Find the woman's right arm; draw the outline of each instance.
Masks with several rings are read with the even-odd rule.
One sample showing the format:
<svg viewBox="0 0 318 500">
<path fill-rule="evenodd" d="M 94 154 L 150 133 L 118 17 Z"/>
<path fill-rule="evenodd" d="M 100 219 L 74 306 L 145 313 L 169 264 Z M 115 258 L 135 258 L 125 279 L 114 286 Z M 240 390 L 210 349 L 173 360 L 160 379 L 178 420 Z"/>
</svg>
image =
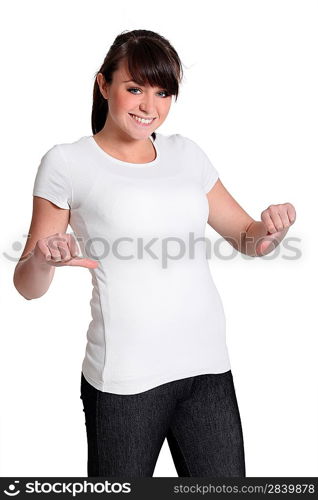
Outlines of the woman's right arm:
<svg viewBox="0 0 318 500">
<path fill-rule="evenodd" d="M 79 266 L 92 269 L 96 268 L 99 264 L 97 260 L 78 256 L 78 249 L 76 241 L 72 234 L 66 234 L 66 230 L 69 222 L 70 210 L 59 207 L 47 199 L 34 195 L 33 198 L 33 213 L 27 241 L 23 252 L 15 269 L 13 278 L 14 286 L 23 297 L 29 300 L 40 297 L 46 293 L 52 281 L 56 267 L 69 266 Z"/>
<path fill-rule="evenodd" d="M 37 196 L 33 196 L 33 212 L 27 241 L 22 254 L 15 268 L 13 279 L 14 285 L 18 292 L 25 298 L 29 300 L 40 297 L 46 293 L 52 281 L 55 271 L 55 267 L 47 262 L 42 252 L 35 248 L 38 240 L 45 238 L 56 233 L 65 233 L 68 226 L 70 210 L 61 208 L 46 199 Z"/>
</svg>

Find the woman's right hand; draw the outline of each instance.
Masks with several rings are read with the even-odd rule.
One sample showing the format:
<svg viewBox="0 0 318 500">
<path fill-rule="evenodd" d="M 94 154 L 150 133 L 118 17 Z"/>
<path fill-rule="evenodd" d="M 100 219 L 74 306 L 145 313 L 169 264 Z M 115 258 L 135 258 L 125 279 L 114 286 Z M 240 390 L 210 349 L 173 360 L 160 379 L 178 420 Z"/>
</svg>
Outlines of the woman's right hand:
<svg viewBox="0 0 318 500">
<path fill-rule="evenodd" d="M 78 256 L 78 251 L 77 242 L 71 233 L 56 233 L 45 238 L 38 240 L 33 250 L 34 258 L 38 260 L 41 263 L 46 263 L 49 265 L 57 267 L 66 266 L 79 266 L 93 269 L 99 266 L 98 261 Z"/>
</svg>

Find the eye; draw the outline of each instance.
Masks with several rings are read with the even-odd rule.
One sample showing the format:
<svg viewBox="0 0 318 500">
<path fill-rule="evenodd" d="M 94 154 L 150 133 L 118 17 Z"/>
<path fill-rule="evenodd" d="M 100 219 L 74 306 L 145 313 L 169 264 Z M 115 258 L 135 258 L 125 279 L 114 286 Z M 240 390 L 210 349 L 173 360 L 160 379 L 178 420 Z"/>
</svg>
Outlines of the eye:
<svg viewBox="0 0 318 500">
<path fill-rule="evenodd" d="M 137 88 L 130 88 L 126 90 L 130 91 L 128 92 L 135 90 L 141 90 Z"/>
<path fill-rule="evenodd" d="M 137 94 L 136 94 L 133 92 L 130 91 L 140 90 L 142 89 L 136 88 L 128 88 L 127 90 L 131 93 L 135 94 L 133 95 L 139 95 Z M 170 94 L 166 91 L 164 90 L 157 93 L 163 93 L 166 95 L 162 97 L 168 97 Z"/>
</svg>

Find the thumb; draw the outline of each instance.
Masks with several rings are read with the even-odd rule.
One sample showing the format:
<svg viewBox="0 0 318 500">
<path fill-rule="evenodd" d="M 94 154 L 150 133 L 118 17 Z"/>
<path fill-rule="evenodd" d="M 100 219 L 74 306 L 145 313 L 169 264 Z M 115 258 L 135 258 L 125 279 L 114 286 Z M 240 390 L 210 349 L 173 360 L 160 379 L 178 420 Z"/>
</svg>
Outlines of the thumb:
<svg viewBox="0 0 318 500">
<path fill-rule="evenodd" d="M 272 251 L 275 247 L 275 234 L 277 234 L 278 233 L 270 234 L 268 233 L 263 239 L 262 237 L 260 241 L 257 245 L 256 252 L 258 255 L 262 255 L 266 252 L 268 251 L 270 246 L 272 247 L 270 251 Z"/>
<path fill-rule="evenodd" d="M 91 268 L 91 269 L 95 268 L 99 266 L 99 262 L 95 260 L 87 258 L 77 257 L 73 257 L 68 261 L 64 263 L 65 265 L 74 266 L 78 266 L 87 268 Z"/>
</svg>

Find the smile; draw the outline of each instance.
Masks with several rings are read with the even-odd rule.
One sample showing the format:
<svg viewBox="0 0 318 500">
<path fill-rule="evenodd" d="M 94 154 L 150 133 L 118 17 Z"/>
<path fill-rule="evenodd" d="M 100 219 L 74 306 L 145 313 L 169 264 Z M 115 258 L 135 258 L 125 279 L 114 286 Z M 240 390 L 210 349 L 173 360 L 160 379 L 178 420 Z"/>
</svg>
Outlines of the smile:
<svg viewBox="0 0 318 500">
<path fill-rule="evenodd" d="M 129 113 L 129 114 L 133 119 L 135 123 L 141 126 L 149 126 L 155 119 L 156 118 L 149 119 L 141 118 L 136 116 L 136 115 Z"/>
</svg>

